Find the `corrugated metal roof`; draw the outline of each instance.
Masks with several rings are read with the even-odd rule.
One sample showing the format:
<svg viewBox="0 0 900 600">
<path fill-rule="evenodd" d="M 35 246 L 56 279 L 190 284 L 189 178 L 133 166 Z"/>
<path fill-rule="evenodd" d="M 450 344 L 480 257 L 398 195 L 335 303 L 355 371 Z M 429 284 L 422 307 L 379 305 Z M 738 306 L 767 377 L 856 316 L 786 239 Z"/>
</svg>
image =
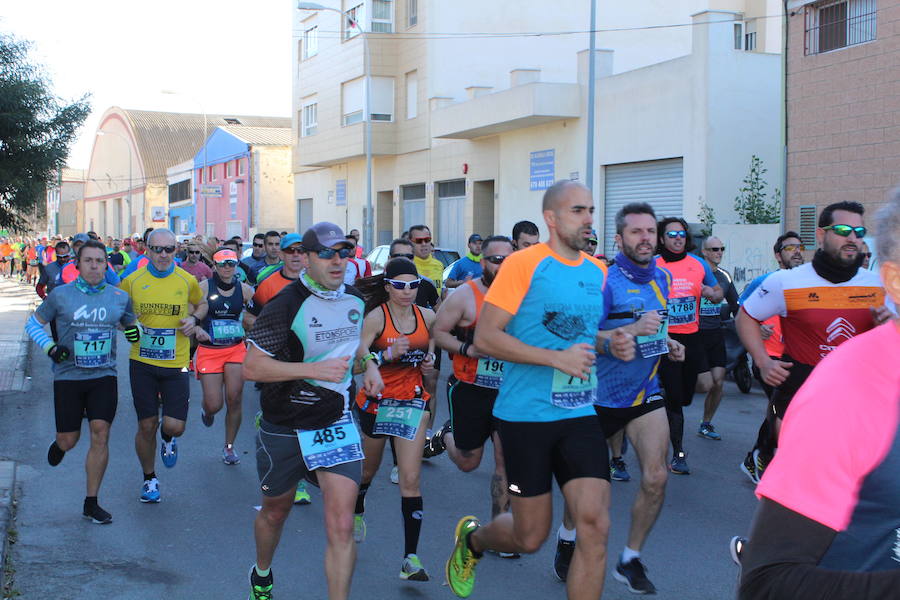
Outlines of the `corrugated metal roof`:
<svg viewBox="0 0 900 600">
<path fill-rule="evenodd" d="M 291 127 L 270 127 L 239 125 L 227 125 L 219 128 L 224 130 L 245 142 L 252 145 L 264 145 L 287 146 L 291 145 Z"/>
</svg>

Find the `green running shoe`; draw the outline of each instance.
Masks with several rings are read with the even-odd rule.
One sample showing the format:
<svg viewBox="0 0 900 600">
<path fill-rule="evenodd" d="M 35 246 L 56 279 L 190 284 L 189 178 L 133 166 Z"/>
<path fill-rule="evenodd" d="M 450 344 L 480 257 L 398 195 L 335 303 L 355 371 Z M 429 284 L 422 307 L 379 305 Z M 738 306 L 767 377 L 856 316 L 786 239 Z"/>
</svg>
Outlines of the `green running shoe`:
<svg viewBox="0 0 900 600">
<path fill-rule="evenodd" d="M 302 480 L 298 482 L 298 484 L 295 493 L 294 500 L 294 504 L 301 505 L 307 505 L 311 504 L 311 497 L 306 487 L 306 483 Z"/>
<path fill-rule="evenodd" d="M 250 593 L 247 600 L 272 600 L 273 578 L 271 571 L 268 576 L 264 578 L 259 576 L 256 572 L 255 567 L 251 567 L 249 578 L 250 580 Z"/>
<path fill-rule="evenodd" d="M 475 516 L 467 516 L 460 519 L 455 530 L 455 545 L 451 555 L 445 566 L 445 575 L 448 584 L 455 595 L 462 598 L 466 598 L 470 596 L 473 590 L 475 581 L 475 568 L 481 557 L 470 550 L 468 544 L 468 537 L 481 525 Z"/>
<path fill-rule="evenodd" d="M 416 554 L 408 554 L 404 559 L 401 567 L 400 578 L 404 580 L 421 581 L 428 581 L 429 577 L 420 560 Z"/>
<path fill-rule="evenodd" d="M 355 543 L 359 544 L 365 541 L 367 529 L 365 519 L 363 514 L 355 514 L 354 517 L 353 536 Z"/>
</svg>

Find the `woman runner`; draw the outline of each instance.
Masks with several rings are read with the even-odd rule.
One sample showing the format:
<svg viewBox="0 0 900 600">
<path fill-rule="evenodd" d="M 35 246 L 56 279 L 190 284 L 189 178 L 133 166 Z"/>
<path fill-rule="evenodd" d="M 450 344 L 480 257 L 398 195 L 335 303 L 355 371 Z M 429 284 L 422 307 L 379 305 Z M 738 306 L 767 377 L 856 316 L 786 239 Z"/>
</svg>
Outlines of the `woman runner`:
<svg viewBox="0 0 900 600">
<path fill-rule="evenodd" d="M 213 278 L 200 282 L 200 287 L 208 302 L 208 312 L 200 321 L 201 327 L 195 335 L 199 344 L 195 358 L 195 370 L 201 382 L 203 393 L 201 419 L 206 428 L 213 425 L 215 415 L 226 405 L 225 428 L 225 442 L 222 454 L 222 461 L 228 465 L 237 465 L 240 461 L 232 446 L 241 422 L 241 406 L 243 383 L 242 366 L 246 352 L 241 316 L 244 308 L 255 294 L 253 288 L 239 281 L 235 275 L 237 256 L 232 250 L 221 248 L 213 255 L 214 267 Z"/>
<path fill-rule="evenodd" d="M 420 488 L 420 470 L 429 414 L 426 409 L 429 397 L 423 386 L 423 373 L 434 369 L 434 344 L 429 333 L 435 317 L 433 310 L 416 306 L 414 302 L 421 279 L 413 262 L 403 257 L 388 262 L 382 275 L 357 282 L 367 301 L 359 354 L 362 369 L 368 360 L 377 360 L 385 388 L 378 398 L 368 397 L 361 390 L 356 399 L 363 439 L 364 459 L 362 480 L 355 510 L 354 538 L 358 543 L 364 541 L 366 527 L 364 515 L 366 493 L 380 465 L 387 436 L 393 436 L 397 455 L 405 542 L 400 579 L 426 582 L 429 577 L 416 553 L 422 524 L 423 504 Z"/>
</svg>

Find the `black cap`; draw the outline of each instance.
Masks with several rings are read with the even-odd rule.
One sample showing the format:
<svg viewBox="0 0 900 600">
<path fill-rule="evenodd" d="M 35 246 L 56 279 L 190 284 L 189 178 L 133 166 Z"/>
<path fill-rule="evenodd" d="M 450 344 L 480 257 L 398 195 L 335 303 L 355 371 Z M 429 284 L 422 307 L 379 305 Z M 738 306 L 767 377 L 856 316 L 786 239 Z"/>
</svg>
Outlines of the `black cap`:
<svg viewBox="0 0 900 600">
<path fill-rule="evenodd" d="M 478 241 L 482 241 L 482 237 L 478 234 L 474 233 L 470 235 L 468 239 L 468 243 L 470 243 Z"/>
<path fill-rule="evenodd" d="M 338 244 L 341 244 L 349 248 L 353 247 L 352 243 L 347 240 L 343 232 L 339 226 L 333 223 L 327 222 L 320 222 L 315 224 L 304 233 L 301 243 L 305 250 L 313 252 L 332 247 Z"/>
</svg>

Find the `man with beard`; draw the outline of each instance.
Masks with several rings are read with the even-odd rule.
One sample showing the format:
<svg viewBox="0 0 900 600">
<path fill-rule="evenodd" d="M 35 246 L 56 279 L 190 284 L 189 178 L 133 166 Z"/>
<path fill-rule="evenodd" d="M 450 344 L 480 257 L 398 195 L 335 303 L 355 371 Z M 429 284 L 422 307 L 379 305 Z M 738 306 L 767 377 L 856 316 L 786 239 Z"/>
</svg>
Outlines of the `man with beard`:
<svg viewBox="0 0 900 600">
<path fill-rule="evenodd" d="M 863 222 L 864 207 L 860 203 L 843 201 L 829 205 L 820 214 L 816 234 L 818 249 L 811 263 L 789 270 L 782 270 L 770 275 L 744 303 L 737 319 L 737 330 L 742 342 L 759 368 L 764 382 L 775 388 L 771 401 L 774 418 L 774 437 L 777 443 L 781 423 L 791 400 L 817 364 L 843 342 L 888 320 L 892 313 L 884 306 L 885 294 L 877 274 L 860 268 L 862 257 L 860 249 L 866 232 Z M 785 350 L 780 360 L 773 359 L 767 353 L 759 326 L 761 322 L 775 315 L 782 316 Z"/>
</svg>

